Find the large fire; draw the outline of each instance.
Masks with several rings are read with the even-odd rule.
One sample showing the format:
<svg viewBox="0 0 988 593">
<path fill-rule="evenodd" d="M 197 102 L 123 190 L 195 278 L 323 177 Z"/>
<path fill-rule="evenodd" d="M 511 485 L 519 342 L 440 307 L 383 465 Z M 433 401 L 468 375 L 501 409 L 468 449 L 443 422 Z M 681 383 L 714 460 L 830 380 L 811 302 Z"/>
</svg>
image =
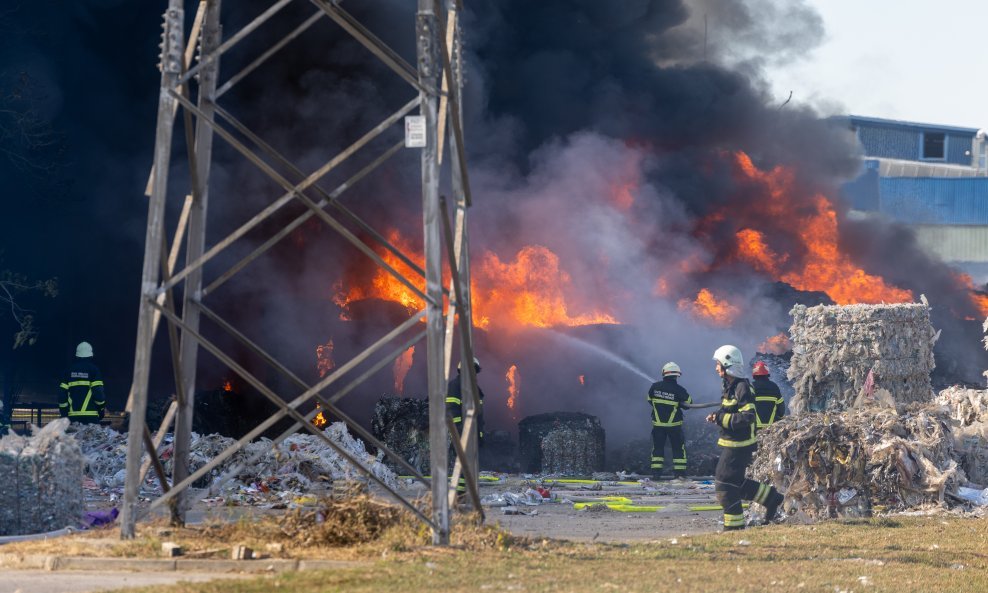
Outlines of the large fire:
<svg viewBox="0 0 988 593">
<path fill-rule="evenodd" d="M 758 170 L 746 153 L 740 152 L 734 156 L 738 172 L 749 184 L 753 184 L 762 191 L 761 199 L 748 210 L 735 214 L 748 225 L 736 233 L 737 257 L 756 269 L 799 290 L 824 292 L 838 304 L 895 302 L 908 302 L 914 300 L 911 292 L 886 283 L 881 277 L 869 274 L 853 264 L 850 258 L 839 250 L 839 231 L 836 211 L 830 200 L 822 194 L 813 195 L 808 206 L 797 204 L 793 171 L 780 166 L 768 171 Z M 790 253 L 772 248 L 771 239 L 764 232 L 755 229 L 760 220 L 785 221 L 791 231 L 785 239 L 790 240 L 796 238 L 794 249 L 801 257 L 791 258 Z"/>
<path fill-rule="evenodd" d="M 690 312 L 696 317 L 704 318 L 715 326 L 726 327 L 732 325 L 740 310 L 725 299 L 718 299 L 708 288 L 702 288 L 694 300 L 682 299 L 678 302 L 678 308 L 682 311 Z"/>
<path fill-rule="evenodd" d="M 517 398 L 519 394 L 521 379 L 520 374 L 518 371 L 517 365 L 511 365 L 505 375 L 508 385 L 508 390 L 509 396 L 507 402 L 508 409 L 514 410 L 517 402 Z"/>
<path fill-rule="evenodd" d="M 415 346 L 411 346 L 396 359 L 394 363 L 394 376 L 396 393 L 400 395 L 404 395 L 404 382 L 407 375 L 412 366 Z"/>
<path fill-rule="evenodd" d="M 573 314 L 566 294 L 573 289 L 571 276 L 563 270 L 559 257 L 547 247 L 532 244 L 519 250 L 513 260 L 504 262 L 493 252 L 485 252 L 472 271 L 471 294 L 475 326 L 486 329 L 495 326 L 507 326 L 511 324 L 534 327 L 573 326 L 596 324 L 616 324 L 619 320 L 605 311 Z M 372 298 L 400 303 L 411 312 L 423 308 L 424 304 L 411 290 L 384 270 L 378 268 L 369 283 L 341 283 L 337 285 L 334 300 L 344 311 L 351 302 Z M 419 265 L 423 263 L 422 257 L 396 229 L 388 232 L 388 240 Z M 417 276 L 408 267 L 390 252 L 382 251 L 381 256 L 392 267 L 411 278 Z M 448 285 L 448 277 L 443 284 Z"/>
<path fill-rule="evenodd" d="M 579 315 L 570 314 L 565 294 L 572 284 L 571 277 L 561 269 L 559 257 L 545 246 L 526 246 L 520 250 L 512 262 L 502 262 L 495 253 L 487 252 L 482 259 L 474 275 L 475 280 L 472 294 L 476 325 L 483 328 L 489 327 L 491 323 L 509 321 L 535 327 L 574 326 L 618 323 L 614 317 L 604 312 L 595 312 Z"/>
</svg>

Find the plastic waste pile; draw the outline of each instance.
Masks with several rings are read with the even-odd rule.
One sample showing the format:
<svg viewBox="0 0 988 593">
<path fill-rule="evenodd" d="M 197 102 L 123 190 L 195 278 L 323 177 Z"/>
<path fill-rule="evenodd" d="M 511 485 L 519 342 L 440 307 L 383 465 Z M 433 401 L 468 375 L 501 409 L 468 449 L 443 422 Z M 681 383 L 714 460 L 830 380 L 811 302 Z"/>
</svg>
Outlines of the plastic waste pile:
<svg viewBox="0 0 988 593">
<path fill-rule="evenodd" d="M 934 369 L 933 346 L 939 335 L 930 325 L 929 308 L 924 297 L 921 304 L 821 306 L 809 307 L 798 305 L 791 310 L 793 321 L 790 331 L 794 350 L 788 376 L 795 390 L 791 403 L 793 413 L 840 410 L 852 407 L 871 375 L 888 393 L 890 398 L 897 403 L 928 402 L 934 397 L 929 374 Z"/>
<path fill-rule="evenodd" d="M 210 501 L 217 504 L 274 505 L 296 501 L 313 489 L 337 480 L 364 481 L 368 479 L 340 454 L 319 437 L 309 433 L 298 433 L 290 436 L 275 447 L 270 439 L 263 438 L 249 444 L 192 485 L 201 488 L 212 486 L 222 476 L 226 483 L 212 488 Z M 83 427 L 74 433 L 84 459 L 86 475 L 103 494 L 119 495 L 125 480 L 126 448 L 127 436 L 106 427 L 92 425 Z M 390 486 L 396 486 L 396 474 L 382 462 L 380 457 L 369 454 L 361 441 L 353 437 L 341 421 L 326 426 L 324 433 L 351 456 L 370 468 L 375 475 Z M 189 458 L 189 472 L 196 471 L 234 443 L 234 439 L 217 434 L 203 435 L 192 433 Z M 171 476 L 174 443 L 170 434 L 158 451 L 167 475 Z M 160 485 L 150 471 L 142 489 L 147 494 L 160 493 Z"/>
<path fill-rule="evenodd" d="M 420 472 L 427 473 L 429 466 L 429 432 L 428 401 L 424 399 L 404 398 L 384 396 L 375 405 L 371 422 L 371 433 L 393 451 L 407 461 Z M 388 460 L 393 469 L 398 468 Z"/>
<path fill-rule="evenodd" d="M 50 423 L 30 437 L 23 437 L 13 434 L 0 439 L 0 535 L 19 535 L 46 532 L 77 524 L 83 513 L 83 501 L 79 494 L 83 479 L 83 459 L 78 442 L 64 432 L 69 424 L 68 419 L 59 419 Z"/>
<path fill-rule="evenodd" d="M 899 511 L 927 504 L 953 502 L 944 495 L 957 496 L 958 487 L 966 483 L 965 474 L 954 458 L 954 445 L 949 416 L 944 408 L 933 404 L 914 404 L 900 414 L 895 408 L 876 405 L 864 406 L 841 412 L 806 414 L 788 417 L 759 433 L 759 448 L 749 472 L 756 479 L 768 481 L 786 493 L 785 513 L 811 520 L 851 516 L 869 516 L 873 510 Z"/>
<path fill-rule="evenodd" d="M 951 387 L 940 392 L 935 401 L 947 410 L 951 419 L 955 453 L 957 459 L 970 481 L 981 486 L 988 486 L 988 390 L 979 390 L 960 387 Z"/>
<path fill-rule="evenodd" d="M 597 417 L 577 412 L 551 412 L 523 418 L 519 424 L 519 450 L 523 472 L 568 475 L 589 475 L 593 472 L 602 470 L 604 465 L 605 433 Z"/>
</svg>

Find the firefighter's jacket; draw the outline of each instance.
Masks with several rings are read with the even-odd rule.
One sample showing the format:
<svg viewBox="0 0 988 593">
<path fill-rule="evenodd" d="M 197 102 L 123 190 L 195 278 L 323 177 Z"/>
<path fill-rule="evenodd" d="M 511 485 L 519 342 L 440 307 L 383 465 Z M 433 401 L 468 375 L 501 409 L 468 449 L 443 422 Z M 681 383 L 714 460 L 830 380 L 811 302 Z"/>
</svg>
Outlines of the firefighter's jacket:
<svg viewBox="0 0 988 593">
<path fill-rule="evenodd" d="M 99 368 L 88 358 L 76 358 L 66 372 L 66 376 L 60 386 L 59 407 L 60 415 L 73 421 L 90 422 L 97 422 L 102 418 L 105 406 L 105 401 L 103 381 Z"/>
<path fill-rule="evenodd" d="M 647 399 L 652 409 L 652 425 L 664 427 L 679 426 L 683 425 L 683 416 L 682 411 L 684 403 L 688 409 L 688 404 L 692 403 L 692 398 L 685 388 L 679 385 L 675 377 L 666 377 L 661 381 L 654 383 L 647 394 Z"/>
<path fill-rule="evenodd" d="M 756 417 L 756 428 L 760 430 L 772 424 L 786 415 L 785 403 L 778 385 L 766 377 L 755 377 L 752 383 L 755 395 Z"/>
<path fill-rule="evenodd" d="M 755 394 L 753 388 L 747 379 L 729 376 L 724 379 L 724 392 L 722 397 L 721 406 L 716 414 L 716 420 L 720 430 L 719 446 L 736 448 L 749 446 L 755 444 L 756 416 Z"/>
<path fill-rule="evenodd" d="M 463 399 L 464 395 L 462 387 L 462 376 L 459 372 L 456 377 L 450 380 L 448 385 L 446 398 L 445 400 L 447 413 L 453 420 L 458 430 L 462 431 L 463 427 Z M 484 423 L 483 406 L 484 394 L 478 385 L 478 394 L 480 402 L 479 408 L 475 411 L 476 415 L 476 423 L 479 438 L 483 438 Z"/>
</svg>

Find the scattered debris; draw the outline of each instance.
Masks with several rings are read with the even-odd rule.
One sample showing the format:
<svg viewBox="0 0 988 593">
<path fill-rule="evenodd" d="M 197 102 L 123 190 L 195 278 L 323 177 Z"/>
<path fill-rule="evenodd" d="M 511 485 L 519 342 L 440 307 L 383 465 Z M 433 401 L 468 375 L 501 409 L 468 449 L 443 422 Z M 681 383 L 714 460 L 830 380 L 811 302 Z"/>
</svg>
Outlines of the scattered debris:
<svg viewBox="0 0 988 593">
<path fill-rule="evenodd" d="M 212 487 L 204 501 L 218 505 L 248 505 L 269 508 L 288 508 L 306 505 L 302 495 L 316 488 L 342 482 L 334 491 L 352 490 L 355 495 L 369 479 L 320 438 L 310 433 L 298 433 L 288 437 L 275 448 L 271 440 L 265 438 L 252 442 L 193 485 L 197 487 Z M 113 499 L 121 494 L 125 476 L 127 435 L 99 425 L 84 425 L 72 433 L 78 443 L 85 461 L 85 473 L 91 488 Z M 353 437 L 341 421 L 327 426 L 324 433 L 353 457 L 368 466 L 375 475 L 390 486 L 397 487 L 396 474 L 383 463 L 381 457 L 369 454 L 361 441 Z M 233 439 L 219 435 L 200 435 L 192 433 L 188 470 L 193 473 L 234 443 Z M 166 471 L 170 476 L 173 462 L 173 438 L 167 435 L 159 453 Z M 141 491 L 148 495 L 160 493 L 160 485 L 150 471 Z M 215 485 L 219 476 L 231 478 L 219 487 Z"/>
<path fill-rule="evenodd" d="M 172 542 L 163 542 L 161 545 L 161 552 L 163 556 L 168 557 L 175 557 L 183 555 L 183 548 L 179 544 Z"/>
<path fill-rule="evenodd" d="M 930 373 L 934 369 L 933 346 L 939 336 L 930 325 L 929 308 L 924 299 L 922 303 L 915 304 L 820 306 L 808 307 L 798 304 L 791 310 L 793 354 L 788 374 L 795 391 L 791 404 L 792 413 L 840 410 L 849 409 L 864 394 L 870 397 L 881 397 L 885 390 L 896 404 L 930 401 L 933 397 Z"/>
<path fill-rule="evenodd" d="M 77 525 L 83 514 L 83 499 L 78 495 L 83 482 L 83 459 L 78 442 L 65 433 L 70 421 L 66 419 L 58 419 L 48 424 L 29 438 L 12 434 L 0 439 L 0 474 L 4 483 L 0 487 L 0 535 L 21 535 L 39 533 Z"/>
</svg>

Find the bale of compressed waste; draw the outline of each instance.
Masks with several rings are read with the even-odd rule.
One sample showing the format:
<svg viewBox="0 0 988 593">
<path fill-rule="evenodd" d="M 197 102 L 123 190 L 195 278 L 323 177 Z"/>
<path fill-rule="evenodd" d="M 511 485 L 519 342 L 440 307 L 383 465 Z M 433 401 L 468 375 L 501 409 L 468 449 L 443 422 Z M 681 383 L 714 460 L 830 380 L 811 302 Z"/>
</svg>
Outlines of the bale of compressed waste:
<svg viewBox="0 0 988 593">
<path fill-rule="evenodd" d="M 587 414 L 572 412 L 553 412 L 526 417 L 519 424 L 519 450 L 523 471 L 530 473 L 554 473 L 568 475 L 588 475 L 595 471 L 601 471 L 604 465 L 605 433 L 598 418 Z"/>
<path fill-rule="evenodd" d="M 375 405 L 371 422 L 371 433 L 392 451 L 399 455 L 419 471 L 424 473 L 428 472 L 430 460 L 428 399 L 420 399 L 383 396 Z M 398 470 L 399 466 L 389 457 L 384 460 L 392 469 Z"/>
<path fill-rule="evenodd" d="M 826 412 L 787 417 L 759 433 L 759 447 L 748 473 L 756 479 L 770 482 L 786 494 L 785 512 L 813 520 L 835 517 L 866 516 L 878 505 L 889 511 L 906 509 L 929 503 L 943 503 L 946 494 L 956 494 L 957 487 L 965 482 L 964 472 L 955 462 L 949 416 L 942 407 L 931 404 L 913 404 L 900 415 L 893 407 L 861 407 L 841 412 Z"/>
<path fill-rule="evenodd" d="M 807 307 L 798 304 L 790 311 L 794 321 L 790 329 L 793 352 L 788 376 L 795 390 L 791 405 L 793 413 L 838 410 L 851 408 L 865 388 L 872 384 L 888 392 L 892 400 L 900 404 L 930 401 L 933 397 L 930 374 L 934 368 L 933 346 L 939 334 L 931 327 L 928 306 L 925 302 L 916 304 L 821 306 Z"/>
<path fill-rule="evenodd" d="M 81 494 L 83 478 L 83 458 L 78 444 L 73 437 L 66 435 L 68 419 L 60 419 L 50 423 L 31 437 L 9 435 L 0 440 L 0 505 L 0 535 L 19 535 L 46 532 L 78 524 L 84 510 Z"/>
</svg>

